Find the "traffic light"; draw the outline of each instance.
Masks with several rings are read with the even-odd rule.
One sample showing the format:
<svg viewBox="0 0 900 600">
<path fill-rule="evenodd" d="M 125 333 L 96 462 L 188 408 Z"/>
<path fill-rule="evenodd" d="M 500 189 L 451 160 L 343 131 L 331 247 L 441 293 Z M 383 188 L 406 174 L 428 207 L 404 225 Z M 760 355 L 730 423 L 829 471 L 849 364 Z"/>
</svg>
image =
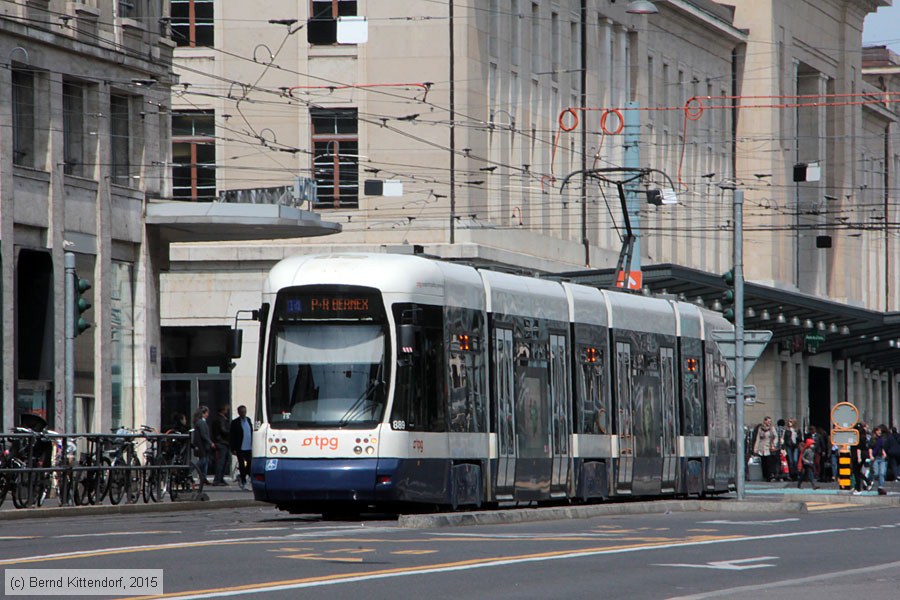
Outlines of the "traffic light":
<svg viewBox="0 0 900 600">
<path fill-rule="evenodd" d="M 93 306 L 84 295 L 92 287 L 89 281 L 84 278 L 80 278 L 76 273 L 75 278 L 75 292 L 74 296 L 75 310 L 75 330 L 74 334 L 76 337 L 91 327 L 91 323 L 84 317 L 84 313 Z"/>
<path fill-rule="evenodd" d="M 735 298 L 734 282 L 735 282 L 734 272 L 732 268 L 721 276 L 727 287 L 723 294 L 723 316 L 729 321 L 733 323 L 735 319 L 735 310 L 734 306 Z"/>
</svg>

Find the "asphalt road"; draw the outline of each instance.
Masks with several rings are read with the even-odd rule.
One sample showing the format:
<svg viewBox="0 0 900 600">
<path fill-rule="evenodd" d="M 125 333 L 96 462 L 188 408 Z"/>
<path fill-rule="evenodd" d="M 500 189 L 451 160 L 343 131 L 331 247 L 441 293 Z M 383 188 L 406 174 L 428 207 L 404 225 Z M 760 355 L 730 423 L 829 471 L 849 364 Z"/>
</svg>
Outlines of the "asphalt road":
<svg viewBox="0 0 900 600">
<path fill-rule="evenodd" d="M 343 522 L 291 516 L 263 507 L 168 513 L 69 517 L 4 522 L 0 535 L 0 565 L 5 569 L 44 569 L 50 574 L 61 569 L 94 569 L 115 574 L 117 569 L 162 569 L 166 597 L 186 598 L 219 597 L 378 599 L 617 598 L 640 599 L 687 598 L 772 599 L 806 597 L 822 600 L 852 597 L 895 597 L 900 583 L 900 514 L 896 508 L 876 508 L 834 504 L 811 505 L 808 513 L 775 510 L 767 513 L 688 512 L 624 515 L 511 524 L 452 527 L 402 528 L 396 519 L 375 517 Z"/>
</svg>

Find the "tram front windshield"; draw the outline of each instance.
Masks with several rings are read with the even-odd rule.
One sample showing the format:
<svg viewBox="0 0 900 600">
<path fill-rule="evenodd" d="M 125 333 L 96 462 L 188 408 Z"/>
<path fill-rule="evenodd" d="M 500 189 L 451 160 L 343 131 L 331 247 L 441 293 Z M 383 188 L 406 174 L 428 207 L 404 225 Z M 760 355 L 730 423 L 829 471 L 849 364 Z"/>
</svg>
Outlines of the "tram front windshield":
<svg viewBox="0 0 900 600">
<path fill-rule="evenodd" d="M 385 405 L 384 361 L 386 352 L 385 333 L 382 326 L 368 322 L 336 322 L 314 323 L 306 322 L 284 326 L 275 332 L 273 377 L 270 384 L 268 415 L 270 424 L 280 428 L 368 426 L 381 421 Z"/>
</svg>

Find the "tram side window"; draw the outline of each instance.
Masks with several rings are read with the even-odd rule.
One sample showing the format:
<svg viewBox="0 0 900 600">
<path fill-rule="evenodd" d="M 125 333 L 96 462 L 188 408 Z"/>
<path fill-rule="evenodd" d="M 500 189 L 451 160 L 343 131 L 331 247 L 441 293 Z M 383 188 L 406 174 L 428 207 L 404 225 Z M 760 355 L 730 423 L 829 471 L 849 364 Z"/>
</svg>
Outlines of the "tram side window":
<svg viewBox="0 0 900 600">
<path fill-rule="evenodd" d="M 440 307 L 403 303 L 392 306 L 396 325 L 413 325 L 415 332 L 415 339 L 411 354 L 398 354 L 396 391 L 391 416 L 392 429 L 441 432 L 447 431 L 447 422 L 445 385 L 442 313 Z"/>
<path fill-rule="evenodd" d="M 612 434 L 612 417 L 610 409 L 610 399 L 606 379 L 606 358 L 605 346 L 602 341 L 606 333 L 599 328 L 591 326 L 576 326 L 576 338 L 579 342 L 576 354 L 576 387 L 575 392 L 577 399 L 576 408 L 577 428 L 579 434 Z"/>
<path fill-rule="evenodd" d="M 702 399 L 702 376 L 703 370 L 699 356 L 688 356 L 683 359 L 682 388 L 683 422 L 681 434 L 689 436 L 699 436 L 704 435 L 704 419 Z"/>
<path fill-rule="evenodd" d="M 449 400 L 450 430 L 454 432 L 481 432 L 487 430 L 487 409 L 484 391 L 486 374 L 482 340 L 484 335 L 483 316 L 479 311 L 455 307 L 448 307 L 445 312 L 449 339 Z"/>
</svg>

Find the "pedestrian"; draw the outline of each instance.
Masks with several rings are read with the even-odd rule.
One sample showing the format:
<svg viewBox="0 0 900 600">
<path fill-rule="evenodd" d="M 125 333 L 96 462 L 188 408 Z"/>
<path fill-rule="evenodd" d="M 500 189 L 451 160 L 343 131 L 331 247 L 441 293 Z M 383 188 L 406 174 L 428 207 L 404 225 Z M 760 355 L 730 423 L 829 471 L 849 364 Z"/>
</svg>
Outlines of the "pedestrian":
<svg viewBox="0 0 900 600">
<path fill-rule="evenodd" d="M 816 461 L 816 468 L 817 478 L 819 482 L 826 482 L 831 481 L 830 464 L 830 440 L 829 436 L 823 428 L 817 426 L 816 431 L 815 445 Z"/>
<path fill-rule="evenodd" d="M 212 439 L 215 445 L 216 451 L 216 455 L 214 477 L 212 484 L 214 486 L 226 486 L 227 484 L 224 480 L 224 476 L 227 470 L 227 466 L 230 461 L 230 420 L 228 414 L 230 410 L 230 405 L 224 404 L 219 407 L 219 410 L 212 423 L 210 428 Z"/>
<path fill-rule="evenodd" d="M 189 433 L 190 428 L 187 422 L 187 418 L 183 413 L 175 412 L 172 416 L 169 427 L 165 431 L 169 433 L 184 434 Z"/>
<path fill-rule="evenodd" d="M 778 456 L 776 452 L 777 442 L 777 437 L 776 432 L 773 426 L 771 417 L 766 416 L 760 424 L 755 428 L 753 438 L 753 453 L 760 457 L 763 477 L 764 481 L 773 481 L 777 475 L 777 466 Z"/>
<path fill-rule="evenodd" d="M 867 484 L 867 480 L 864 474 L 864 469 L 868 454 L 866 427 L 864 423 L 860 422 L 853 427 L 857 430 L 858 439 L 857 444 L 851 448 L 851 463 L 853 474 L 855 481 L 853 495 L 857 495 L 862 492 L 863 486 Z"/>
<path fill-rule="evenodd" d="M 808 480 L 813 490 L 819 489 L 814 480 L 815 464 L 815 440 L 811 439 L 807 439 L 804 444 L 804 449 L 801 455 L 800 461 L 801 473 L 797 488 L 802 488 L 803 482 Z"/>
<path fill-rule="evenodd" d="M 900 473 L 898 473 L 898 466 L 900 466 L 900 434 L 894 426 L 887 436 L 885 443 L 885 448 L 891 473 L 894 481 L 900 480 Z"/>
<path fill-rule="evenodd" d="M 872 463 L 873 474 L 871 478 L 873 482 L 877 480 L 878 485 L 877 490 L 879 495 L 885 495 L 886 493 L 884 486 L 887 467 L 887 454 L 885 448 L 887 440 L 887 429 L 886 425 L 880 425 L 875 427 L 872 440 L 870 446 L 869 456 Z"/>
<path fill-rule="evenodd" d="M 193 426 L 192 445 L 194 450 L 194 454 L 198 460 L 197 464 L 200 472 L 206 484 L 210 483 L 207 478 L 209 459 L 215 449 L 215 445 L 211 439 L 209 425 L 207 421 L 209 414 L 208 406 L 200 405 L 193 416 Z"/>
<path fill-rule="evenodd" d="M 237 408 L 238 416 L 231 422 L 230 431 L 230 445 L 232 454 L 234 454 L 238 465 L 241 490 L 246 490 L 247 481 L 250 471 L 250 464 L 252 453 L 252 435 L 253 429 L 249 418 L 246 416 L 247 412 L 246 406 L 242 405 Z"/>
<path fill-rule="evenodd" d="M 782 440 L 782 447 L 785 453 L 789 469 L 789 473 L 791 481 L 797 481 L 799 477 L 797 466 L 798 465 L 800 448 L 800 433 L 797 429 L 795 420 L 790 417 L 787 421 Z"/>
<path fill-rule="evenodd" d="M 776 448 L 775 452 L 776 456 L 776 480 L 783 481 L 787 481 L 789 474 L 789 468 L 786 453 L 783 444 L 786 427 L 786 423 L 784 419 L 779 419 L 776 424 Z"/>
</svg>

